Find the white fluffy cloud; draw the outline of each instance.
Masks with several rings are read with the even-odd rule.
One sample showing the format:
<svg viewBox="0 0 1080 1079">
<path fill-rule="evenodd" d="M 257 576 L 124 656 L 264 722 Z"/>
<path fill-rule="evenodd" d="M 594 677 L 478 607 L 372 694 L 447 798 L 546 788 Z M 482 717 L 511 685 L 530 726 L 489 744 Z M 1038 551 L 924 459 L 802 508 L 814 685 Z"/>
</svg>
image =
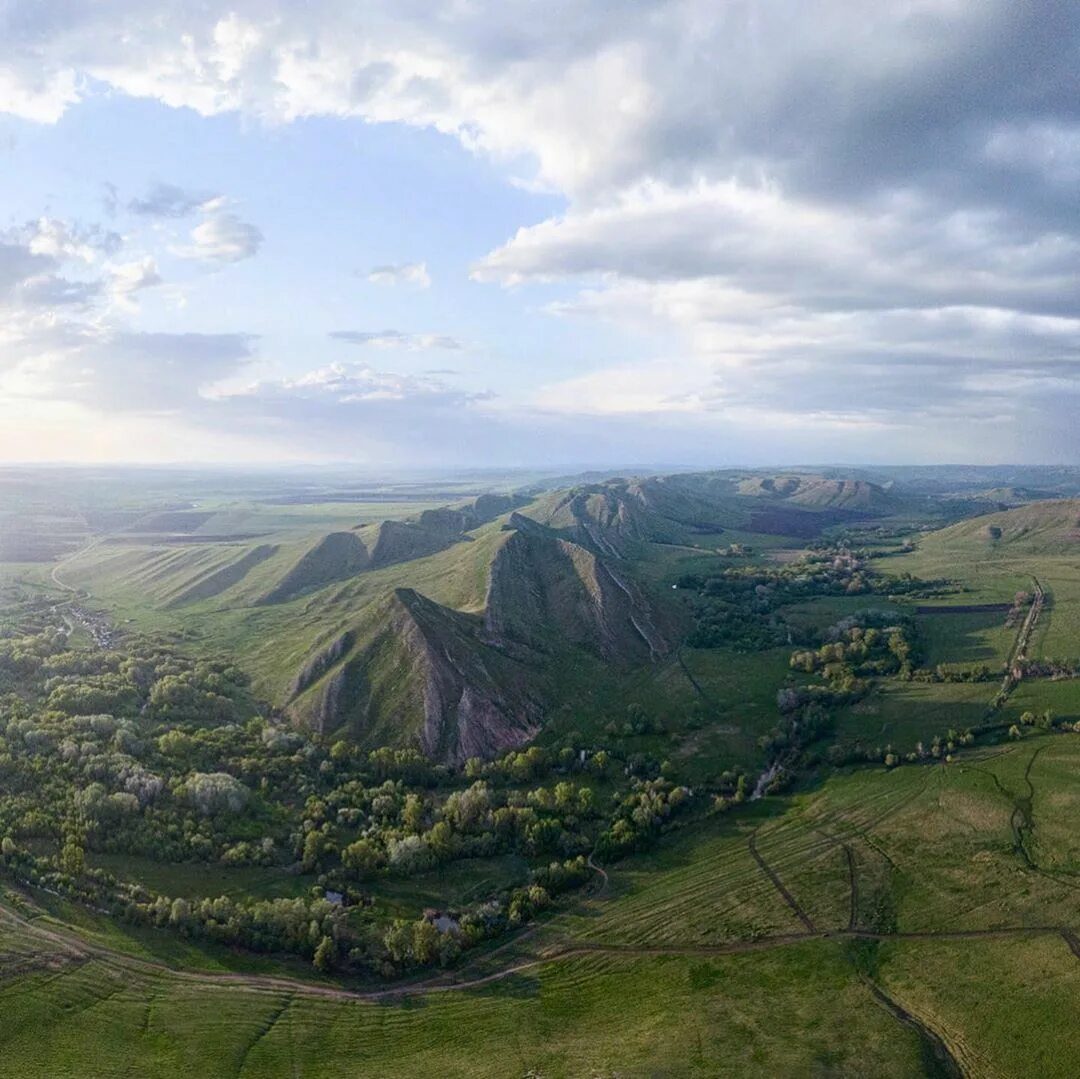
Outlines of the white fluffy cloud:
<svg viewBox="0 0 1080 1079">
<path fill-rule="evenodd" d="M 366 274 L 368 281 L 377 284 L 386 285 L 407 284 L 418 288 L 425 289 L 431 285 L 431 279 L 425 262 L 413 262 L 375 266 Z"/>
<path fill-rule="evenodd" d="M 240 373 L 253 356 L 254 340 L 243 334 L 153 333 L 119 330 L 86 322 L 46 320 L 27 320 L 7 330 L 0 355 L 0 395 L 87 405 L 110 413 L 187 414 L 199 408 L 213 384 Z"/>
<path fill-rule="evenodd" d="M 175 247 L 173 252 L 181 257 L 219 263 L 233 263 L 252 257 L 258 253 L 264 238 L 259 227 L 242 220 L 233 212 L 220 210 L 214 207 L 211 212 L 191 233 L 191 244 Z"/>
<path fill-rule="evenodd" d="M 109 266 L 109 287 L 114 294 L 129 297 L 135 293 L 162 283 L 162 279 L 153 256 L 147 256 L 130 262 L 115 263 Z"/>
<path fill-rule="evenodd" d="M 29 223 L 19 232 L 30 252 L 57 260 L 73 260 L 87 264 L 92 264 L 105 254 L 110 254 L 118 250 L 122 241 L 119 235 L 96 226 L 84 227 L 52 217 L 42 217 L 36 221 Z"/>
</svg>

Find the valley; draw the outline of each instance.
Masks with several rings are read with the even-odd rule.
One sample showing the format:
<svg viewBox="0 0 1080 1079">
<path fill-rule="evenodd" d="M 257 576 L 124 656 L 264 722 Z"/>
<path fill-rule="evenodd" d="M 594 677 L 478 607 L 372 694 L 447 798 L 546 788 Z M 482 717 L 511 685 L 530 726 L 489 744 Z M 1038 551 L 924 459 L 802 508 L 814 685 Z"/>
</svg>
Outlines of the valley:
<svg viewBox="0 0 1080 1079">
<path fill-rule="evenodd" d="M 94 1054 L 94 1075 L 167 1066 L 230 1075 L 414 1074 L 645 1075 L 657 1051 L 675 1074 L 1066 1075 L 1080 1047 L 1046 1048 L 1074 1025 L 1080 867 L 1068 825 L 1080 759 L 1080 476 L 984 470 L 943 490 L 940 476 L 732 471 L 607 479 L 388 489 L 370 501 L 333 491 L 238 490 L 235 478 L 173 491 L 159 479 L 80 494 L 41 482 L 18 536 L 63 518 L 71 545 L 0 565 L 0 776 L 0 989 L 9 1017 L 0 1039 L 17 1075 L 64 1074 L 81 1052 Z"/>
</svg>

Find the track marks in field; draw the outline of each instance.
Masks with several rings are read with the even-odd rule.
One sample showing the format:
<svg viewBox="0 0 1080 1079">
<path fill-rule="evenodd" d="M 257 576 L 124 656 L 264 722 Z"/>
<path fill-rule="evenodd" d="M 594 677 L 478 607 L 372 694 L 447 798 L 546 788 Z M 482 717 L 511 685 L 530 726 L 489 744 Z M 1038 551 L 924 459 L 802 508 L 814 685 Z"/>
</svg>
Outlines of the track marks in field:
<svg viewBox="0 0 1080 1079">
<path fill-rule="evenodd" d="M 848 929 L 853 930 L 857 927 L 858 915 L 858 881 L 857 870 L 854 852 L 848 843 L 843 843 L 842 846 L 848 871 L 849 883 L 849 914 Z"/>
<path fill-rule="evenodd" d="M 817 931 L 813 921 L 784 884 L 776 872 L 761 855 L 757 847 L 755 834 L 751 834 L 748 840 L 748 849 L 758 866 L 771 882 L 789 908 L 802 923 L 809 933 L 813 933 Z"/>
<path fill-rule="evenodd" d="M 271 1034 L 295 1001 L 295 993 L 287 993 L 282 995 L 280 1003 L 273 1007 L 266 1019 L 256 1032 L 254 1036 L 242 1050 L 236 1069 L 236 1074 L 238 1078 L 242 1076 L 253 1052 L 267 1036 Z M 292 1039 L 290 1030 L 289 1043 L 291 1049 Z"/>
<path fill-rule="evenodd" d="M 926 1076 L 944 1079 L 963 1079 L 964 1072 L 943 1038 L 924 1022 L 887 994 L 884 989 L 864 974 L 861 979 L 875 1000 L 899 1022 L 915 1032 L 919 1037 L 923 1051 L 923 1060 Z"/>
</svg>

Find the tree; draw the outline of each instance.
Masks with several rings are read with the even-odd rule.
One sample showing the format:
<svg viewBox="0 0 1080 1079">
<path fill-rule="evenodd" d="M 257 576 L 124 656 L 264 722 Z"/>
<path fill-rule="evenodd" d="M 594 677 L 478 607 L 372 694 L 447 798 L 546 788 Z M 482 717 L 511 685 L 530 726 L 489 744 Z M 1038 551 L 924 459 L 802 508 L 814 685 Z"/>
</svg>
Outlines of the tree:
<svg viewBox="0 0 1080 1079">
<path fill-rule="evenodd" d="M 328 837 L 320 831 L 312 830 L 305 836 L 302 855 L 302 867 L 306 872 L 310 872 L 318 868 L 320 860 L 329 851 L 331 844 Z"/>
<path fill-rule="evenodd" d="M 316 969 L 325 973 L 333 969 L 336 957 L 336 951 L 333 940 L 327 935 L 323 935 L 314 953 L 313 964 Z"/>
<path fill-rule="evenodd" d="M 382 854 L 378 847 L 370 839 L 362 838 L 345 847 L 342 853 L 342 863 L 356 878 L 361 879 L 374 873 L 380 866 L 382 862 Z"/>
<path fill-rule="evenodd" d="M 418 833 L 422 830 L 424 818 L 424 807 L 422 799 L 413 792 L 406 796 L 402 812 L 402 822 L 410 832 Z"/>
<path fill-rule="evenodd" d="M 415 960 L 422 965 L 428 965 L 434 962 L 439 956 L 440 933 L 434 924 L 426 920 L 422 920 L 415 923 L 413 931 L 413 940 L 412 949 Z"/>
<path fill-rule="evenodd" d="M 170 925 L 175 927 L 184 928 L 189 922 L 191 915 L 191 909 L 189 901 L 181 897 L 174 899 L 170 909 L 169 920 Z"/>
<path fill-rule="evenodd" d="M 446 860 L 453 856 L 454 844 L 454 837 L 452 828 L 447 821 L 438 821 L 427 834 L 427 841 L 431 849 L 440 860 Z"/>
<path fill-rule="evenodd" d="M 415 835 L 410 835 L 398 840 L 392 841 L 388 848 L 389 865 L 400 874 L 407 875 L 423 872 L 431 868 L 435 861 L 435 856 L 423 838 Z"/>
<path fill-rule="evenodd" d="M 207 816 L 220 812 L 240 813 L 246 806 L 250 797 L 250 791 L 230 774 L 221 772 L 211 773 L 202 773 L 196 772 L 191 775 L 181 789 L 188 800 L 202 815 Z"/>
<path fill-rule="evenodd" d="M 74 834 L 67 836 L 60 854 L 60 866 L 63 871 L 71 876 L 76 877 L 80 876 L 85 868 L 85 855 L 82 843 Z"/>
</svg>

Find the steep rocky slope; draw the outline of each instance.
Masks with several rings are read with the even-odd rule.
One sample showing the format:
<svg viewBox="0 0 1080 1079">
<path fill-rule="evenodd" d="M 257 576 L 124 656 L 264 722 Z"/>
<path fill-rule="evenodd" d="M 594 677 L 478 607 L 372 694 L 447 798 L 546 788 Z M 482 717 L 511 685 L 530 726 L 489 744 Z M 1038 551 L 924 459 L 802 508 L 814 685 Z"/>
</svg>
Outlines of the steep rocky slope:
<svg viewBox="0 0 1080 1079">
<path fill-rule="evenodd" d="M 503 644 L 515 643 L 551 650 L 559 642 L 569 642 L 616 661 L 645 660 L 667 652 L 667 644 L 640 590 L 612 565 L 588 549 L 534 528 L 513 531 L 492 562 L 484 624 L 489 640 Z"/>
<path fill-rule="evenodd" d="M 310 660 L 298 677 L 291 710 L 324 734 L 345 734 L 365 744 L 414 744 L 433 759 L 458 764 L 472 756 L 488 757 L 531 740 L 542 725 L 545 695 L 536 671 L 521 659 L 483 645 L 480 618 L 446 608 L 411 589 L 400 588 L 375 607 L 357 630 L 338 637 Z"/>
<path fill-rule="evenodd" d="M 550 674 L 561 658 L 579 650 L 608 663 L 629 666 L 646 663 L 667 651 L 670 643 L 641 590 L 602 557 L 555 534 L 531 519 L 513 514 L 489 567 L 487 601 L 482 613 L 458 611 L 438 603 L 411 588 L 398 588 L 364 612 L 356 625 L 324 642 L 305 662 L 292 683 L 290 708 L 294 715 L 325 733 L 342 732 L 369 744 L 410 742 L 437 759 L 457 763 L 471 756 L 488 756 L 530 740 L 557 699 Z"/>
</svg>

